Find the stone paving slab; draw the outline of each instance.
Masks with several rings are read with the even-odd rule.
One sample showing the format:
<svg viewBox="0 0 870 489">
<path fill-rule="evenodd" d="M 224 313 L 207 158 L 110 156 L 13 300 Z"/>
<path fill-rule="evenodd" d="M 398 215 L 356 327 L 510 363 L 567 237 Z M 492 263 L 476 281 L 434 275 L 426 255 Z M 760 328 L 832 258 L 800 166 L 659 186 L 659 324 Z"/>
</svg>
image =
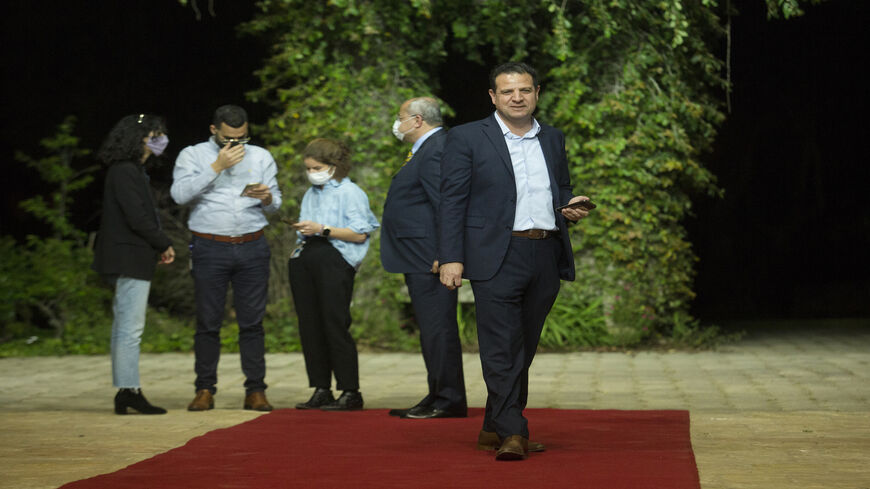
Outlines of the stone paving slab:
<svg viewBox="0 0 870 489">
<path fill-rule="evenodd" d="M 861 321 L 847 327 L 791 330 L 779 328 L 751 335 L 717 351 L 693 352 L 648 351 L 609 353 L 595 352 L 538 354 L 531 371 L 529 407 L 584 409 L 687 409 L 691 414 L 693 443 L 703 488 L 870 488 L 870 326 Z M 144 392 L 153 403 L 171 410 L 166 416 L 117 416 L 113 414 L 110 363 L 108 355 L 0 359 L 0 488 L 50 488 L 74 480 L 115 470 L 185 443 L 189 438 L 259 416 L 240 409 L 244 393 L 238 355 L 225 353 L 220 364 L 216 410 L 191 414 L 184 409 L 193 396 L 192 354 L 143 354 L 140 364 Z M 419 353 L 361 353 L 360 358 L 361 385 L 367 408 L 409 407 L 425 395 L 425 368 Z M 277 408 L 288 408 L 310 396 L 301 353 L 267 354 L 269 399 Z M 463 356 L 469 405 L 482 406 L 486 396 L 478 356 L 469 352 Z"/>
</svg>

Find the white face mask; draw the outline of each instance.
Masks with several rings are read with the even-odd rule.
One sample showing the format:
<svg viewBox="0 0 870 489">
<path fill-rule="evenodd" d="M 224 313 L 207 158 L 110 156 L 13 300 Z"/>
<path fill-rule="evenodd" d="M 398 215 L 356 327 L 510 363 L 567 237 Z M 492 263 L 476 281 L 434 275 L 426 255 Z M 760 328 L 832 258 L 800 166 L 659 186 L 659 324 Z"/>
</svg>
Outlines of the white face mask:
<svg viewBox="0 0 870 489">
<path fill-rule="evenodd" d="M 413 127 L 405 132 L 400 132 L 399 127 L 403 121 L 401 121 L 397 118 L 394 122 L 392 128 L 392 132 L 395 137 L 400 141 L 404 140 L 405 135 L 412 131 L 413 131 Z"/>
<path fill-rule="evenodd" d="M 330 166 L 331 167 L 327 169 L 319 172 L 308 172 L 307 175 L 309 182 L 313 185 L 321 186 L 328 182 L 331 179 L 334 172 L 334 167 Z"/>
</svg>

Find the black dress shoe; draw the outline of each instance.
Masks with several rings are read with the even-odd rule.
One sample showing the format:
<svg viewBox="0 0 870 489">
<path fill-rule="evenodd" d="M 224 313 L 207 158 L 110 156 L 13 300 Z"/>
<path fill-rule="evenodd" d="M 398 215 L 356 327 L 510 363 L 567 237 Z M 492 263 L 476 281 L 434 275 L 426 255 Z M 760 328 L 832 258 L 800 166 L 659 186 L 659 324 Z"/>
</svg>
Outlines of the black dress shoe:
<svg viewBox="0 0 870 489">
<path fill-rule="evenodd" d="M 330 389 L 322 388 L 316 388 L 311 398 L 307 402 L 296 404 L 295 409 L 316 409 L 336 401 Z"/>
<path fill-rule="evenodd" d="M 127 415 L 127 408 L 132 408 L 142 414 L 154 415 L 155 414 L 164 414 L 167 412 L 165 409 L 151 405 L 145 398 L 141 390 L 132 388 L 122 388 L 117 393 L 114 400 L 114 409 L 116 414 Z"/>
<path fill-rule="evenodd" d="M 344 391 L 340 396 L 340 397 L 331 403 L 321 406 L 320 409 L 327 411 L 340 411 L 363 410 L 363 399 L 359 391 Z"/>
<path fill-rule="evenodd" d="M 423 419 L 446 418 L 462 418 L 467 417 L 467 409 L 439 409 L 429 406 L 411 408 L 403 417 L 406 419 Z"/>
<path fill-rule="evenodd" d="M 409 411 L 422 409 L 424 407 L 429 405 L 432 401 L 432 396 L 428 395 L 415 405 L 410 408 L 402 409 L 392 409 L 388 412 L 390 416 L 404 417 Z"/>
</svg>

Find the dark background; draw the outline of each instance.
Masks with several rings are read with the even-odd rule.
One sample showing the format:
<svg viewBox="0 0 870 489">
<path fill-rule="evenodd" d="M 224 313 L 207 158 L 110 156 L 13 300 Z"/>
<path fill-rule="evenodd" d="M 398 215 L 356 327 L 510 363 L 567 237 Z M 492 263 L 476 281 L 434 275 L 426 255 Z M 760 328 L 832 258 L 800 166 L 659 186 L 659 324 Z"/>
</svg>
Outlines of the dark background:
<svg viewBox="0 0 870 489">
<path fill-rule="evenodd" d="M 697 196 L 694 217 L 685 222 L 699 260 L 694 313 L 706 322 L 726 319 L 761 318 L 870 317 L 870 267 L 865 264 L 870 242 L 870 209 L 864 188 L 870 183 L 870 171 L 865 153 L 867 92 L 861 67 L 866 67 L 870 10 L 866 0 L 834 0 L 808 9 L 801 19 L 767 21 L 763 0 L 735 1 L 741 13 L 733 19 L 731 115 L 721 129 L 713 151 L 702 157 L 726 192 L 723 200 Z M 171 142 L 163 163 L 150 170 L 156 187 L 170 185 L 172 162 L 180 148 L 206 139 L 213 108 L 228 102 L 246 106 L 252 122 L 266 122 L 268 108 L 245 101 L 244 93 L 259 86 L 254 73 L 269 50 L 256 39 L 237 37 L 234 26 L 252 17 L 253 2 L 215 0 L 216 18 L 203 11 L 202 21 L 175 0 L 96 0 L 85 2 L 8 1 L 3 16 L 4 82 L 0 157 L 8 171 L 3 199 L 2 232 L 19 238 L 48 231 L 19 209 L 18 202 L 41 191 L 42 185 L 36 172 L 13 159 L 16 149 L 40 158 L 39 140 L 52 134 L 66 115 L 77 115 L 82 148 L 96 149 L 113 124 L 125 114 L 147 112 L 166 116 Z M 486 91 L 486 69 L 469 66 L 459 71 L 480 81 L 442 76 L 442 97 L 458 111 L 454 123 L 480 118 L 491 110 Z M 75 196 L 74 221 L 89 231 L 97 228 L 101 188 L 95 184 Z"/>
</svg>

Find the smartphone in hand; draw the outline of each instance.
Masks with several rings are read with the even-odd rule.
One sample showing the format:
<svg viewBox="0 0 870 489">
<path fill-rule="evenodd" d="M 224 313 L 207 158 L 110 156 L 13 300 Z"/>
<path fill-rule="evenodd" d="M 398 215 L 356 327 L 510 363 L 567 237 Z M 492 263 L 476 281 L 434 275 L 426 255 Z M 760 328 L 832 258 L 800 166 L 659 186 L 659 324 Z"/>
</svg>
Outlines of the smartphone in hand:
<svg viewBox="0 0 870 489">
<path fill-rule="evenodd" d="M 577 202 L 567 204 L 560 206 L 555 209 L 558 213 L 559 212 L 564 209 L 569 208 L 582 208 L 586 210 L 591 210 L 597 207 L 591 200 L 582 200 Z"/>
<path fill-rule="evenodd" d="M 248 183 L 244 188 L 241 194 L 239 195 L 244 196 L 249 192 L 249 191 L 254 189 L 255 188 L 261 184 L 259 183 Z"/>
</svg>

